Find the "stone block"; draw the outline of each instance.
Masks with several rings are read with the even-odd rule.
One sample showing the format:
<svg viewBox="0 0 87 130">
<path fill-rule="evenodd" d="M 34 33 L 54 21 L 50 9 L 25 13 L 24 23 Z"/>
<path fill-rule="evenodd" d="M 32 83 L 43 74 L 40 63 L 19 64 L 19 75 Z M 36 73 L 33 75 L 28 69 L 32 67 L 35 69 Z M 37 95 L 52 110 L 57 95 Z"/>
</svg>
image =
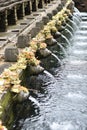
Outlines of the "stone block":
<svg viewBox="0 0 87 130">
<path fill-rule="evenodd" d="M 31 34 L 31 38 L 35 37 L 38 33 L 39 33 L 40 29 L 39 27 L 34 27 L 34 29 L 33 27 L 29 33 Z"/>
<path fill-rule="evenodd" d="M 44 16 L 42 19 L 42 20 L 44 23 L 45 26 L 49 21 L 49 17 L 48 16 Z"/>
<path fill-rule="evenodd" d="M 36 22 L 36 27 L 39 27 L 41 31 L 42 28 L 43 30 L 44 25 L 43 21 L 38 21 L 40 22 Z"/>
<path fill-rule="evenodd" d="M 21 34 L 23 35 L 19 35 L 17 40 L 17 44 L 16 44 L 18 48 L 24 48 L 29 46 L 29 42 L 31 39 L 31 35 L 29 34 L 30 35 L 26 34 Z"/>
<path fill-rule="evenodd" d="M 53 14 L 51 13 L 47 13 L 47 16 L 50 18 L 48 19 L 52 19 Z"/>
<path fill-rule="evenodd" d="M 55 9 L 52 11 L 53 15 L 56 15 L 58 11 L 59 10 Z"/>
<path fill-rule="evenodd" d="M 16 62 L 18 57 L 19 52 L 17 47 L 12 47 L 14 46 L 10 47 L 9 47 L 5 49 L 5 61 L 10 62 Z"/>
<path fill-rule="evenodd" d="M 75 3 L 72 1 L 68 6 L 67 8 L 71 10 L 71 13 L 75 12 L 74 11 Z"/>
<path fill-rule="evenodd" d="M 61 11 L 63 7 L 62 3 L 61 5 L 60 3 L 57 8 L 58 11 Z"/>
</svg>

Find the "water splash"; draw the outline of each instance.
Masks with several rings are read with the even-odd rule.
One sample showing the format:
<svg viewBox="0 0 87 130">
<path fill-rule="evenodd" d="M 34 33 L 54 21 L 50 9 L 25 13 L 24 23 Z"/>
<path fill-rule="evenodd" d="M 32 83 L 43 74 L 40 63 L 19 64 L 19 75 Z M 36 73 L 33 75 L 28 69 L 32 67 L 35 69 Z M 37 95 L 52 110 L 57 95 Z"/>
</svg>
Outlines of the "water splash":
<svg viewBox="0 0 87 130">
<path fill-rule="evenodd" d="M 87 51 L 81 50 L 74 50 L 73 53 L 76 54 L 80 55 L 87 54 Z"/>
<path fill-rule="evenodd" d="M 30 96 L 29 95 L 29 100 L 30 100 L 35 103 L 39 108 L 40 104 L 39 103 L 34 97 Z"/>
<path fill-rule="evenodd" d="M 53 53 L 52 52 L 52 56 L 57 60 L 60 65 L 61 65 L 61 60 Z"/>
<path fill-rule="evenodd" d="M 54 77 L 51 73 L 46 70 L 45 69 L 43 73 L 52 78 L 54 78 Z"/>
<path fill-rule="evenodd" d="M 76 93 L 70 92 L 64 97 L 67 97 L 74 100 L 77 99 L 82 100 L 80 99 L 85 99 L 85 95 L 83 93 L 79 92 Z"/>
<path fill-rule="evenodd" d="M 68 79 L 77 80 L 81 81 L 81 80 L 86 78 L 87 76 L 85 75 L 77 74 L 79 75 L 73 74 L 68 74 L 67 77 Z"/>
</svg>

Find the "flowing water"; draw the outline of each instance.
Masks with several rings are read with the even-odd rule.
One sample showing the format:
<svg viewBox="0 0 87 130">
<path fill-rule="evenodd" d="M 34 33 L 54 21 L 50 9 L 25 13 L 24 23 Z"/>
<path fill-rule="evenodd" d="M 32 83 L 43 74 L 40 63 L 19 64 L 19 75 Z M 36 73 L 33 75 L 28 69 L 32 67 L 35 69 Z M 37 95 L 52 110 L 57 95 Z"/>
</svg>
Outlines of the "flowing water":
<svg viewBox="0 0 87 130">
<path fill-rule="evenodd" d="M 62 34 L 61 36 L 62 40 L 61 43 L 64 39 L 65 40 L 65 44 L 66 42 L 69 46 L 70 44 L 70 43 L 68 39 Z"/>
<path fill-rule="evenodd" d="M 67 27 L 71 32 L 73 36 L 74 30 L 75 29 L 71 28 L 73 27 L 68 24 L 66 24 Z"/>
<path fill-rule="evenodd" d="M 74 27 L 72 28 L 75 30 L 79 29 L 78 28 L 78 27 L 76 23 L 72 20 L 69 19 L 69 24 Z"/>
<path fill-rule="evenodd" d="M 34 85 L 40 88 L 40 90 L 37 95 L 34 95 L 34 96 L 36 100 L 35 100 L 31 98 L 32 101 L 37 102 L 33 104 L 32 102 L 31 108 L 33 109 L 29 109 L 29 105 L 27 100 L 26 103 L 22 104 L 22 109 L 18 117 L 13 126 L 12 130 L 87 130 L 87 36 L 87 29 L 86 31 L 87 25 L 87 20 L 84 21 L 81 21 L 77 31 L 74 34 L 72 41 L 72 45 L 68 47 L 67 53 L 70 54 L 65 58 L 63 60 L 63 64 L 59 67 L 54 68 L 54 72 L 53 74 L 54 78 L 51 78 L 53 77 L 48 75 L 50 74 L 46 72 L 47 76 L 45 75 L 41 75 L 37 76 Z M 87 19 L 87 14 L 81 13 L 80 12 L 81 18 L 86 17 Z M 32 82 L 31 84 L 33 84 L 34 78 L 34 76 Z M 28 81 L 27 79 L 27 83 L 28 85 Z"/>
<path fill-rule="evenodd" d="M 57 57 L 59 56 L 56 56 L 53 52 L 52 55 L 56 60 L 57 58 L 57 60 L 61 66 L 61 60 Z"/>
<path fill-rule="evenodd" d="M 29 99 L 30 101 L 35 103 L 35 106 L 36 104 L 39 108 L 40 105 L 38 101 L 38 99 L 37 101 L 34 97 L 30 96 L 29 95 Z"/>
<path fill-rule="evenodd" d="M 73 37 L 73 35 L 70 31 L 69 29 L 65 28 L 66 33 L 70 34 L 69 35 L 69 37 Z"/>
<path fill-rule="evenodd" d="M 67 55 L 67 54 L 64 47 L 61 45 L 62 44 L 57 42 L 57 44 L 60 48 L 62 52 L 63 52 L 66 57 Z"/>
</svg>

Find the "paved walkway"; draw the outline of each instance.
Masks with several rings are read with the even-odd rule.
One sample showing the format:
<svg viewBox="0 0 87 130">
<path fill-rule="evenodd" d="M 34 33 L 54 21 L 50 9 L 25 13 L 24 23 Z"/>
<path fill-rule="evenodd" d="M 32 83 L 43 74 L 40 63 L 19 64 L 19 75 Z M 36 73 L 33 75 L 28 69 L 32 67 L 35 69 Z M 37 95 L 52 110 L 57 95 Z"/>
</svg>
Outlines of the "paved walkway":
<svg viewBox="0 0 87 130">
<path fill-rule="evenodd" d="M 56 8 L 56 6 L 57 8 L 59 3 L 60 5 L 60 0 L 58 1 L 56 0 L 52 2 L 46 6 L 42 9 L 38 9 L 38 11 L 36 12 L 32 12 L 32 14 L 24 17 L 24 19 L 18 21 L 17 24 L 18 25 L 10 26 L 9 25 L 7 32 L 1 33 L 0 31 L 0 73 L 5 69 L 3 68 L 7 68 L 9 65 L 13 64 L 11 63 L 5 62 L 4 59 L 4 54 L 5 48 L 9 47 L 10 46 L 15 46 L 17 42 L 18 35 L 19 35 L 29 27 L 35 26 L 34 25 L 35 23 L 44 16 L 46 16 L 47 12 L 52 12 L 52 10 Z M 11 2 L 15 0 L 12 0 L 12 1 Z M 1 2 L 2 4 L 2 1 Z"/>
</svg>

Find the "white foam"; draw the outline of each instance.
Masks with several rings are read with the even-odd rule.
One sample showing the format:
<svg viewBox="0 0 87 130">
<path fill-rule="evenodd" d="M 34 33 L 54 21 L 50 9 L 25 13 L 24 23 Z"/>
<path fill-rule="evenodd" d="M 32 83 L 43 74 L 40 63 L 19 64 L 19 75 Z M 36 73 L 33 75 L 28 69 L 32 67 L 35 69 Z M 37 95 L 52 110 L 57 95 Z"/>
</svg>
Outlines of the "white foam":
<svg viewBox="0 0 87 130">
<path fill-rule="evenodd" d="M 72 123 L 70 122 L 64 122 L 59 124 L 55 122 L 53 122 L 50 126 L 51 130 L 77 130 L 78 128 L 78 126 L 70 124 Z"/>
<path fill-rule="evenodd" d="M 86 46 L 87 44 L 87 42 L 77 42 L 74 44 L 81 46 Z"/>
<path fill-rule="evenodd" d="M 77 99 L 82 100 L 80 99 L 85 99 L 85 95 L 80 92 L 76 93 L 69 92 L 67 95 L 64 96 L 67 97 L 71 99 Z"/>
<path fill-rule="evenodd" d="M 80 65 L 87 64 L 87 61 L 79 60 L 72 60 L 71 59 L 70 64 L 76 65 Z"/>
<path fill-rule="evenodd" d="M 33 97 L 31 96 L 29 96 L 29 100 L 30 100 L 36 104 L 38 106 L 40 106 L 39 102 Z"/>
<path fill-rule="evenodd" d="M 79 75 L 72 74 L 68 74 L 67 77 L 68 78 L 77 80 L 75 79 L 83 79 L 84 77 L 84 76 L 79 74 Z"/>
<path fill-rule="evenodd" d="M 73 53 L 76 54 L 87 54 L 87 51 L 81 50 L 74 50 Z M 87 44 L 87 43 L 86 42 L 86 44 Z"/>
</svg>

